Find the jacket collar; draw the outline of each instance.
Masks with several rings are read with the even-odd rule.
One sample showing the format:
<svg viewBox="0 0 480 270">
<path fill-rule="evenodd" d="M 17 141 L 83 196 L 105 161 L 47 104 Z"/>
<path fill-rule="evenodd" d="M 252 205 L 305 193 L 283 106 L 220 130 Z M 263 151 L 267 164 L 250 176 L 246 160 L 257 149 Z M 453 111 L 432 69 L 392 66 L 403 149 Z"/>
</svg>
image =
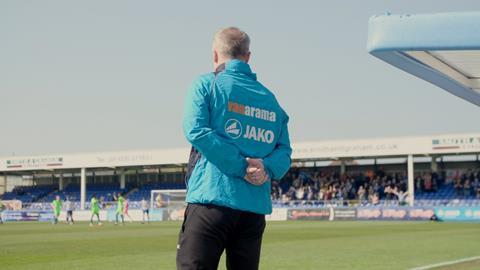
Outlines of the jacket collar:
<svg viewBox="0 0 480 270">
<path fill-rule="evenodd" d="M 246 63 L 242 61 L 237 59 L 233 59 L 225 63 L 224 69 L 227 71 L 245 74 L 255 80 L 257 79 L 256 74 L 252 72 L 252 71 L 249 65 Z"/>
</svg>

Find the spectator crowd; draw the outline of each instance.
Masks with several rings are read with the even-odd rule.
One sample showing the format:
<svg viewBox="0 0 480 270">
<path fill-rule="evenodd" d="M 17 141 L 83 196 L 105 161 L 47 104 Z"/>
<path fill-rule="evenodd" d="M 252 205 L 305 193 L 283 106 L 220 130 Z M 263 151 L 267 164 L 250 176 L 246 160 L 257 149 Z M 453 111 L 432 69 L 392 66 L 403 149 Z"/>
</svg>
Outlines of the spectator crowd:
<svg viewBox="0 0 480 270">
<path fill-rule="evenodd" d="M 378 204 L 380 200 L 389 201 L 395 201 L 401 205 L 406 204 L 408 196 L 407 180 L 407 176 L 406 172 L 393 172 L 388 173 L 380 169 L 376 171 L 354 172 L 349 172 L 341 174 L 336 170 L 329 168 L 292 168 L 282 180 L 278 181 L 272 181 L 271 200 L 284 202 L 297 201 L 313 201 L 336 202 L 355 201 L 361 204 L 367 204 L 374 205 Z M 480 172 L 471 170 L 453 178 L 447 178 L 444 173 L 427 172 L 421 173 L 417 173 L 414 180 L 416 193 L 436 193 L 440 187 L 447 185 L 455 188 L 456 194 L 459 198 L 470 198 L 473 196 L 480 200 Z"/>
</svg>

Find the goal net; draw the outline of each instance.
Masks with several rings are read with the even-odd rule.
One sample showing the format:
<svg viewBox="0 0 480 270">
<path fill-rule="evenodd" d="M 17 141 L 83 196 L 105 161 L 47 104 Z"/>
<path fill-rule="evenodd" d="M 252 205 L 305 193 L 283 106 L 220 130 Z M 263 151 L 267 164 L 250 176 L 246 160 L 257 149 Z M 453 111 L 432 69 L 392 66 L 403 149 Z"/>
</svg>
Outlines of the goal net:
<svg viewBox="0 0 480 270">
<path fill-rule="evenodd" d="M 151 209 L 158 208 L 176 208 L 183 207 L 187 204 L 185 203 L 186 193 L 186 189 L 179 190 L 178 188 L 174 190 L 151 190 L 150 205 Z"/>
</svg>

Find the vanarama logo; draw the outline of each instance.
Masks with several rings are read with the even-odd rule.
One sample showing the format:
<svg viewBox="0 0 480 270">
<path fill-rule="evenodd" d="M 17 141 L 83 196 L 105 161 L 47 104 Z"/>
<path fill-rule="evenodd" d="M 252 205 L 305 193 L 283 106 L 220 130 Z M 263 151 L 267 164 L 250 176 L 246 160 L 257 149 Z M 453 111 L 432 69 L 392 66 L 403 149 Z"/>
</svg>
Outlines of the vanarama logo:
<svg viewBox="0 0 480 270">
<path fill-rule="evenodd" d="M 267 121 L 274 122 L 276 121 L 276 114 L 274 111 L 270 111 L 263 109 L 250 106 L 230 101 L 228 103 L 228 111 L 247 116 Z"/>
<path fill-rule="evenodd" d="M 240 137 L 242 135 L 242 131 L 243 129 L 241 124 L 238 120 L 234 119 L 229 119 L 225 124 L 225 131 L 232 139 L 236 139 Z"/>
<path fill-rule="evenodd" d="M 244 132 L 242 124 L 238 120 L 234 119 L 230 119 L 225 122 L 225 126 L 224 128 L 227 135 L 233 139 L 237 139 L 241 137 L 245 139 L 252 140 L 259 142 L 262 142 L 270 144 L 274 142 L 275 136 L 273 131 L 253 126 L 247 124 Z"/>
</svg>

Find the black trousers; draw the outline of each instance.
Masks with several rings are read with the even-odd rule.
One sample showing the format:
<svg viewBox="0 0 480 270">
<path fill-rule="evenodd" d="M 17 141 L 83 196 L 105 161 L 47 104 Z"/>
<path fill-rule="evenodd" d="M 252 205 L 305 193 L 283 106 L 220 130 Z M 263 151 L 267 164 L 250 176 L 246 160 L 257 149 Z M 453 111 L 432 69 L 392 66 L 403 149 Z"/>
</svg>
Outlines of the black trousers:
<svg viewBox="0 0 480 270">
<path fill-rule="evenodd" d="M 254 270 L 258 269 L 259 263 L 262 237 L 265 227 L 265 216 L 257 214 L 214 205 L 196 204 L 188 204 L 179 237 L 177 248 L 177 257 L 176 261 L 178 270 L 213 270 L 217 269 L 220 258 L 224 250 L 226 251 L 226 259 L 227 269 L 232 270 Z"/>
</svg>

